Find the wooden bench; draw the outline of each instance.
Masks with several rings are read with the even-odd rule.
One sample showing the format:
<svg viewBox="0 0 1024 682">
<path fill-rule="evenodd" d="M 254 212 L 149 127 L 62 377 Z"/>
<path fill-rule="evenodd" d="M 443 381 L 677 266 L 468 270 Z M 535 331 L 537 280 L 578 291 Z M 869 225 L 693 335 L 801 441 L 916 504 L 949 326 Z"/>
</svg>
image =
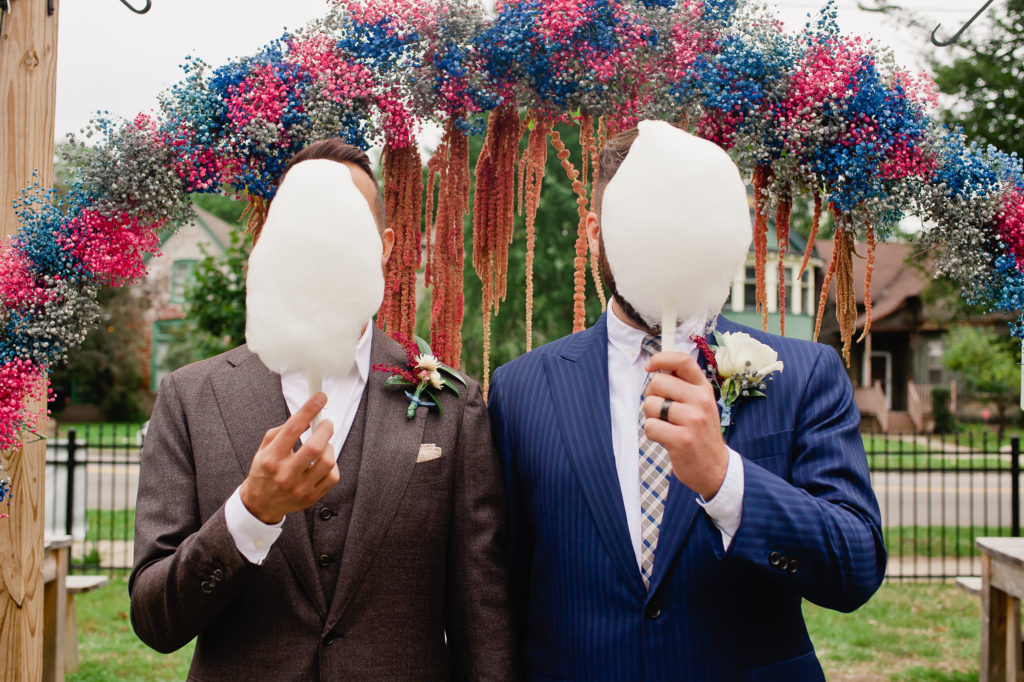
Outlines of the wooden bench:
<svg viewBox="0 0 1024 682">
<path fill-rule="evenodd" d="M 65 672 L 72 672 L 78 669 L 77 624 L 74 603 L 74 597 L 78 594 L 92 591 L 104 586 L 109 582 L 109 577 L 102 575 L 68 575 L 65 580 L 66 590 L 65 633 Z"/>
<path fill-rule="evenodd" d="M 956 585 L 969 594 L 976 596 L 980 596 L 982 588 L 982 578 L 979 576 L 958 576 L 956 579 Z"/>
</svg>

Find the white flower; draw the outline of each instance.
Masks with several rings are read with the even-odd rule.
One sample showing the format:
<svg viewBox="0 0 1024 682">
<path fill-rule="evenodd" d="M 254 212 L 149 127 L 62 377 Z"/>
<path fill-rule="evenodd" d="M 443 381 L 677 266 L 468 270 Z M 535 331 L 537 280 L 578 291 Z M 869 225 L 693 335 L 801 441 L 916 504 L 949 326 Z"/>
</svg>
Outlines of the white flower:
<svg viewBox="0 0 1024 682">
<path fill-rule="evenodd" d="M 416 357 L 416 368 L 422 370 L 432 373 L 436 373 L 440 366 L 440 362 L 433 354 L 423 354 Z"/>
<path fill-rule="evenodd" d="M 784 366 L 778 359 L 777 352 L 769 346 L 754 339 L 747 332 L 723 333 L 719 339 L 720 344 L 714 351 L 719 374 L 726 379 L 747 375 L 750 383 L 758 383 L 770 374 L 783 370 Z"/>
<path fill-rule="evenodd" d="M 441 375 L 439 371 L 433 370 L 429 376 L 429 380 L 432 386 L 437 389 L 441 389 L 443 386 L 443 380 Z"/>
</svg>

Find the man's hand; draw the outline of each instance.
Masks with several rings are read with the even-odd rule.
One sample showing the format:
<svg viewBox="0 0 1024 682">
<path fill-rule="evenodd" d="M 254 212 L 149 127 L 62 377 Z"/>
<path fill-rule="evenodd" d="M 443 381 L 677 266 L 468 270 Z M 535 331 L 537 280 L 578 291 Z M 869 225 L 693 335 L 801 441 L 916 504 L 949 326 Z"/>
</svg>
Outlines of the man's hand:
<svg viewBox="0 0 1024 682">
<path fill-rule="evenodd" d="M 646 416 L 645 431 L 649 438 L 662 444 L 668 452 L 674 473 L 679 480 L 702 496 L 706 500 L 711 500 L 721 487 L 728 467 L 729 455 L 721 434 L 719 414 L 712 387 L 702 372 L 697 362 L 689 354 L 677 352 L 664 352 L 654 355 L 645 368 L 654 374 L 649 384 L 643 405 Z M 667 421 L 659 418 L 666 398 L 672 401 L 668 408 Z"/>
<path fill-rule="evenodd" d="M 333 432 L 333 426 L 329 420 L 323 420 L 298 451 L 293 452 L 292 447 L 327 402 L 326 394 L 316 393 L 281 426 L 267 431 L 251 465 L 249 473 L 240 490 L 241 499 L 246 508 L 264 524 L 277 524 L 287 514 L 306 509 L 318 500 L 339 481 L 340 477 L 334 451 L 328 442 Z"/>
</svg>

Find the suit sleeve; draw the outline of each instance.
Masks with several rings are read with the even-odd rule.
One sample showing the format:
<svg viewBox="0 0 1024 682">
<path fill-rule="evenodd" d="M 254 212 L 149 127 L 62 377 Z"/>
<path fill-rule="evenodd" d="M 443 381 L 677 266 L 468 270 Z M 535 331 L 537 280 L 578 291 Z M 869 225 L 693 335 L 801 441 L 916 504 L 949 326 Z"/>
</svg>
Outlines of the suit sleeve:
<svg viewBox="0 0 1024 682">
<path fill-rule="evenodd" d="M 503 680 L 518 679 L 510 610 L 506 565 L 501 543 L 504 530 L 505 510 L 498 462 L 493 450 L 488 415 L 479 388 L 473 383 L 463 417 L 456 451 L 452 523 L 449 533 L 446 597 L 446 632 L 451 653 L 453 680 Z"/>
<path fill-rule="evenodd" d="M 864 603 L 875 592 L 884 577 L 886 558 L 878 508 L 859 430 L 860 414 L 854 402 L 852 387 L 837 355 L 832 349 L 821 350 L 804 388 L 796 419 L 789 481 L 745 458 L 742 521 L 728 552 L 716 547 L 718 555 L 730 555 L 758 566 L 788 588 L 820 606 L 850 612 Z"/>
<path fill-rule="evenodd" d="M 143 642 L 164 654 L 179 649 L 212 623 L 242 586 L 249 572 L 257 569 L 246 561 L 238 551 L 226 525 L 223 505 L 203 523 L 200 518 L 195 469 L 186 416 L 180 402 L 173 374 L 162 381 L 144 445 L 136 506 L 134 565 L 129 581 L 131 619 L 135 632 Z"/>
</svg>

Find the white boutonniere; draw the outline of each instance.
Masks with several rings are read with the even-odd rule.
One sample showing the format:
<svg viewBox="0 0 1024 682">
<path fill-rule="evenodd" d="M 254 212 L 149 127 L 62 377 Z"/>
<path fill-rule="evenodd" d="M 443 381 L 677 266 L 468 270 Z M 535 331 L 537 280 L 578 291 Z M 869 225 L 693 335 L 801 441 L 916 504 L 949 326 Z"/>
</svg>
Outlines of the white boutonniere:
<svg viewBox="0 0 1024 682">
<path fill-rule="evenodd" d="M 718 402 L 721 409 L 721 425 L 723 433 L 732 424 L 735 412 L 741 400 L 766 397 L 767 382 L 774 378 L 774 373 L 784 370 L 784 363 L 778 360 L 778 353 L 769 346 L 742 332 L 721 333 L 715 332 L 714 336 L 717 345 L 711 346 L 702 339 L 697 339 L 698 345 L 707 360 L 707 375 L 719 396 Z"/>
</svg>

